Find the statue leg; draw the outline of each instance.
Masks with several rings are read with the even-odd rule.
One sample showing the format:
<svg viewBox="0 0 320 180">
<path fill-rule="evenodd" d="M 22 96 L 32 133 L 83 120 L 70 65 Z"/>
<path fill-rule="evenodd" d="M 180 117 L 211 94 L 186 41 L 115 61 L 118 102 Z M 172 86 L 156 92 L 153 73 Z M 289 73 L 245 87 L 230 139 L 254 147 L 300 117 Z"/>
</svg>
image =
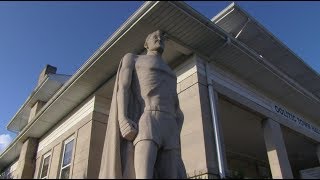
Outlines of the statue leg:
<svg viewBox="0 0 320 180">
<path fill-rule="evenodd" d="M 143 140 L 138 142 L 135 146 L 134 159 L 134 163 L 136 178 L 139 179 L 152 179 L 154 171 L 153 171 L 156 159 L 158 148 L 156 144 L 156 143 L 151 140 Z"/>
<path fill-rule="evenodd" d="M 174 179 L 178 178 L 178 170 L 179 172 L 178 165 L 178 160 L 179 160 L 177 156 L 178 154 L 178 150 L 176 149 L 172 149 L 168 150 L 163 150 L 159 152 L 156 166 L 157 172 L 157 173 L 161 179 Z"/>
</svg>

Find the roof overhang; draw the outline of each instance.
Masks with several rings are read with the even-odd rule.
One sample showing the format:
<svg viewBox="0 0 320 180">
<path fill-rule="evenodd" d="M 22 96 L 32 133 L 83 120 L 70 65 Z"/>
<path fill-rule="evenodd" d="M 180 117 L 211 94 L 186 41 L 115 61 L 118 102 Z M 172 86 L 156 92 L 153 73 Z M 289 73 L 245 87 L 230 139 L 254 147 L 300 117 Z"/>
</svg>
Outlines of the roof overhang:
<svg viewBox="0 0 320 180">
<path fill-rule="evenodd" d="M 39 84 L 27 99 L 8 124 L 7 129 L 14 132 L 20 132 L 28 123 L 31 107 L 38 101 L 40 101 L 47 102 L 62 85 L 71 77 L 70 75 L 54 74 L 47 74 L 45 79 L 43 80 L 41 84 Z"/>
<path fill-rule="evenodd" d="M 0 170 L 6 166 L 20 155 L 21 144 L 29 137 L 33 137 L 40 138 L 51 128 L 70 112 L 74 108 L 93 93 L 102 87 L 105 83 L 110 81 L 114 76 L 121 58 L 128 52 L 139 53 L 143 51 L 143 46 L 145 38 L 149 33 L 159 29 L 165 30 L 169 37 L 169 43 L 171 48 L 166 47 L 165 51 L 172 51 L 172 47 L 176 48 L 181 53 L 164 54 L 165 59 L 175 59 L 180 55 L 186 55 L 190 54 L 190 50 L 206 60 L 211 61 L 216 61 L 229 69 L 244 78 L 251 78 L 252 83 L 257 83 L 256 87 L 265 88 L 267 92 L 276 95 L 283 93 L 288 89 L 296 94 L 303 103 L 291 102 L 300 107 L 305 104 L 315 107 L 319 107 L 319 103 L 315 104 L 298 92 L 285 79 L 274 73 L 272 69 L 260 59 L 258 55 L 251 51 L 217 26 L 209 19 L 200 14 L 185 3 L 176 1 L 170 2 L 153 1 L 144 3 L 81 67 L 52 97 L 40 111 L 37 115 L 21 132 L 17 137 L 0 156 Z M 261 81 L 271 82 L 279 88 L 266 87 Z M 262 73 L 263 80 L 258 76 L 251 77 L 250 75 L 259 75 L 254 73 Z M 316 114 L 319 120 L 320 113 Z"/>
<path fill-rule="evenodd" d="M 319 100 L 320 96 L 320 78 L 319 74 L 315 70 L 310 67 L 300 58 L 270 32 L 265 28 L 244 10 L 240 7 L 234 3 L 232 3 L 218 14 L 214 17 L 212 19 L 213 22 L 228 33 L 263 57 L 274 66 L 284 73 L 300 85 L 306 95 Z"/>
</svg>

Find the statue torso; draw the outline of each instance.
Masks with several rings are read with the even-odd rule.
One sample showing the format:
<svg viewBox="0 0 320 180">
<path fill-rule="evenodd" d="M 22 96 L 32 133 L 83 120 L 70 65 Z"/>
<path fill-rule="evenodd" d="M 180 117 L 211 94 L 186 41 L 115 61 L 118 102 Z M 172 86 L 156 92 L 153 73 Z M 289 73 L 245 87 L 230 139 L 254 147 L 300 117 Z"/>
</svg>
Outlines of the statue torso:
<svg viewBox="0 0 320 180">
<path fill-rule="evenodd" d="M 135 64 L 135 68 L 133 74 L 133 84 L 135 91 L 135 93 L 140 101 L 144 106 L 165 106 L 168 108 L 174 108 L 177 93 L 176 88 L 176 76 L 169 66 L 158 56 L 146 55 L 142 55 L 137 57 Z"/>
</svg>

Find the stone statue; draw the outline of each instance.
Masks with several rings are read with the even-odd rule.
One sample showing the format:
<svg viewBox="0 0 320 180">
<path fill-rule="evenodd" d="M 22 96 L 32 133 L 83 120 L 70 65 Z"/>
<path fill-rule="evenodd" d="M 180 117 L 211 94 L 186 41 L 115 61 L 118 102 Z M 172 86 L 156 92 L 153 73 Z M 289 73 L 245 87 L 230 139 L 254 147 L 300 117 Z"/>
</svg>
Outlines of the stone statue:
<svg viewBox="0 0 320 180">
<path fill-rule="evenodd" d="M 148 35 L 144 45 L 147 50 L 147 55 L 136 55 L 129 53 L 124 56 L 121 61 L 117 72 L 111 105 L 100 170 L 99 178 L 186 178 L 186 174 L 184 165 L 182 161 L 180 147 L 180 136 L 183 120 L 183 115 L 180 109 L 176 88 L 176 76 L 170 68 L 163 60 L 161 56 L 164 50 L 164 33 L 159 30 Z"/>
</svg>

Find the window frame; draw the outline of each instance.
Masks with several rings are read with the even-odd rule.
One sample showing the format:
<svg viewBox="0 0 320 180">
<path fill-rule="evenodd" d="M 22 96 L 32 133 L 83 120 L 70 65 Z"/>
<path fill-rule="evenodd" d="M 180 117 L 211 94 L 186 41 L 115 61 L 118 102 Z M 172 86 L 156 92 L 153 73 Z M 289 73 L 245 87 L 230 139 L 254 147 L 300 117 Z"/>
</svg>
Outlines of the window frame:
<svg viewBox="0 0 320 180">
<path fill-rule="evenodd" d="M 48 179 L 49 172 L 51 164 L 51 158 L 52 160 L 51 155 L 52 157 L 51 149 L 50 151 L 46 153 L 42 156 L 41 165 L 39 173 L 39 179 Z M 41 177 L 44 165 L 44 160 L 49 157 L 49 159 L 47 173 L 44 177 Z"/>
<path fill-rule="evenodd" d="M 70 137 L 65 140 L 64 139 L 62 150 L 62 158 L 60 164 L 59 175 L 59 179 L 61 179 L 62 170 L 68 167 L 70 167 L 70 171 L 69 174 L 70 172 L 69 177 L 71 174 L 71 170 L 72 170 L 71 168 L 73 160 L 73 156 L 75 147 L 75 138 L 76 137 L 72 136 Z M 71 156 L 71 160 L 69 164 L 64 166 L 63 167 L 63 163 L 65 155 L 66 145 L 71 142 L 72 141 L 73 141 L 72 150 Z M 70 178 L 71 177 L 67 178 L 70 179 Z"/>
</svg>

